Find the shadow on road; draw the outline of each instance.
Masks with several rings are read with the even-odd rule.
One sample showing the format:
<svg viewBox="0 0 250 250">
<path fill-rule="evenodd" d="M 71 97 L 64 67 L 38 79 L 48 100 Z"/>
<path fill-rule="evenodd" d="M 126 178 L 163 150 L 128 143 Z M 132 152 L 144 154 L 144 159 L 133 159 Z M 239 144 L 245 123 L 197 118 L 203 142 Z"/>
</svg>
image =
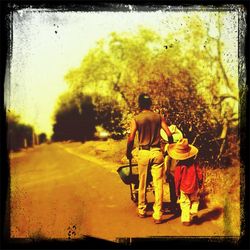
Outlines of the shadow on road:
<svg viewBox="0 0 250 250">
<path fill-rule="evenodd" d="M 181 211 L 179 205 L 180 204 L 175 204 L 177 205 L 173 207 L 170 202 L 163 202 L 163 207 L 164 213 L 162 214 L 169 215 L 173 215 L 169 217 L 170 218 L 164 219 L 163 218 L 162 223 L 167 222 L 171 220 L 173 220 L 179 217 L 180 217 L 181 213 Z M 147 206 L 147 210 L 148 212 L 152 212 L 153 214 L 153 204 L 154 204 L 153 202 L 149 202 Z"/>
<path fill-rule="evenodd" d="M 217 208 L 213 208 L 212 210 L 205 213 L 204 213 L 193 221 L 192 220 L 192 224 L 199 225 L 207 221 L 215 220 L 219 218 L 223 211 L 223 208 L 219 207 L 215 207 Z M 171 208 L 171 203 L 169 202 L 164 202 L 163 205 L 164 210 L 164 214 L 171 214 L 173 215 L 166 219 L 165 219 L 162 221 L 163 223 L 169 221 L 173 220 L 181 216 L 181 211 L 178 204 L 177 206 L 174 210 L 172 209 Z M 153 202 L 149 202 L 147 208 L 147 209 L 149 212 L 153 212 Z M 200 208 L 199 211 L 204 209 L 207 208 L 206 203 L 202 203 Z"/>
<path fill-rule="evenodd" d="M 219 218 L 223 211 L 223 208 L 218 207 L 216 208 L 215 208 L 208 212 L 203 214 L 194 220 L 192 224 L 200 225 L 201 224 L 207 221 L 215 220 Z"/>
<path fill-rule="evenodd" d="M 204 191 L 204 193 L 203 191 L 200 195 L 200 200 L 199 209 L 201 210 L 207 208 L 207 204 L 211 201 L 208 199 L 208 195 L 209 193 Z"/>
</svg>

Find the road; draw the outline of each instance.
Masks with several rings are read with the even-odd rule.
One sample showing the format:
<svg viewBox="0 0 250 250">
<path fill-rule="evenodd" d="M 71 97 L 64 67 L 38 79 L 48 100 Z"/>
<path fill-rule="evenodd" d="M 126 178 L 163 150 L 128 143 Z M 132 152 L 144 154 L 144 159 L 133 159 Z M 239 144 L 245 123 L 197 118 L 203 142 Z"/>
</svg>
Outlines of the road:
<svg viewBox="0 0 250 250">
<path fill-rule="evenodd" d="M 54 239 L 80 238 L 87 235 L 115 242 L 117 238 L 131 237 L 170 236 L 224 236 L 224 229 L 215 222 L 224 217 L 220 207 L 205 208 L 199 211 L 200 220 L 198 224 L 186 227 L 181 224 L 180 217 L 174 219 L 172 214 L 164 214 L 163 223 L 158 225 L 154 224 L 151 216 L 142 219 L 136 216 L 136 206 L 130 199 L 129 186 L 124 185 L 116 171 L 117 167 L 95 160 L 78 155 L 61 143 L 53 143 L 38 146 L 10 157 L 11 189 L 10 205 L 11 219 L 11 238 L 32 238 L 36 237 Z M 153 195 L 148 193 L 148 200 L 152 205 Z M 168 200 L 165 194 L 164 201 Z M 148 214 L 153 214 L 151 209 Z"/>
</svg>

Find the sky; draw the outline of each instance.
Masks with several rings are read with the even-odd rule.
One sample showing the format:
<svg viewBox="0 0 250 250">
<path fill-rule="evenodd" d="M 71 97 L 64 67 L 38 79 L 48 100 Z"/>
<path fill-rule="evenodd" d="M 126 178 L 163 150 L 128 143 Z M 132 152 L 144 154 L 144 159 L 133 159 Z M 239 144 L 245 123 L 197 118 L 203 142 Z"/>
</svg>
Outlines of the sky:
<svg viewBox="0 0 250 250">
<path fill-rule="evenodd" d="M 8 109 L 20 115 L 22 122 L 33 125 L 36 133 L 46 132 L 49 137 L 52 133 L 52 129 L 53 113 L 57 99 L 67 88 L 64 77 L 70 69 L 78 67 L 89 49 L 95 46 L 95 44 L 99 39 L 107 37 L 109 33 L 114 31 L 118 32 L 125 31 L 135 32 L 140 24 L 153 29 L 157 32 L 164 34 L 178 30 L 181 26 L 184 20 L 184 16 L 192 14 L 181 11 L 158 11 L 148 12 L 144 11 L 114 12 L 110 11 L 94 12 L 85 12 L 81 11 L 73 12 L 58 12 L 42 9 L 35 9 L 27 8 L 13 12 L 13 23 L 12 54 L 10 62 L 10 70 L 6 73 L 5 94 L 6 104 Z M 225 25 L 226 29 L 231 31 L 223 33 L 225 44 L 229 49 L 231 57 L 237 60 L 237 47 L 238 43 L 237 38 L 238 34 L 237 29 L 237 14 L 228 13 L 228 20 Z M 231 72 L 237 71 L 235 62 L 232 66 Z M 198 12 L 206 17 L 207 13 Z M 210 33 L 213 35 L 213 28 Z"/>
</svg>

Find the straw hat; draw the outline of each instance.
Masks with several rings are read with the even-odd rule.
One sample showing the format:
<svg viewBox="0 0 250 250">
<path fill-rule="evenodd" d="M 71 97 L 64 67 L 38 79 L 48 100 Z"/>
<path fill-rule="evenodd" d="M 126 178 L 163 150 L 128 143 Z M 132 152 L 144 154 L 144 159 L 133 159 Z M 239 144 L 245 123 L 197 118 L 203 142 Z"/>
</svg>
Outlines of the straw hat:
<svg viewBox="0 0 250 250">
<path fill-rule="evenodd" d="M 195 147 L 195 146 L 188 144 L 188 139 L 186 138 L 182 138 L 184 139 L 180 139 L 177 143 L 167 145 L 166 149 L 170 157 L 177 160 L 184 160 L 190 158 L 194 156 L 198 153 L 198 148 Z"/>
<path fill-rule="evenodd" d="M 183 138 L 183 136 L 182 132 L 178 129 L 176 125 L 171 125 L 170 124 L 169 129 L 172 134 L 173 138 L 173 142 L 176 142 Z M 166 133 L 163 129 L 160 129 L 160 134 L 162 138 L 165 142 L 168 142 L 168 137 Z"/>
</svg>

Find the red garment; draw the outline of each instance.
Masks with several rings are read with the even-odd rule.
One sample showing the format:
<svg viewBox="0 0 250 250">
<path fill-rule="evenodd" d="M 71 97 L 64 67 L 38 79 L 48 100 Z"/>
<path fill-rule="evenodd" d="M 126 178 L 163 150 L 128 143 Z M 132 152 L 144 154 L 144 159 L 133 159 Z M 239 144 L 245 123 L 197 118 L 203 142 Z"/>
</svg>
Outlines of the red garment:
<svg viewBox="0 0 250 250">
<path fill-rule="evenodd" d="M 175 179 L 176 195 L 179 196 L 180 194 L 180 190 L 187 194 L 191 194 L 199 190 L 199 183 L 201 183 L 203 179 L 202 172 L 198 164 L 193 164 L 189 166 L 184 165 L 180 165 L 176 166 L 175 171 Z M 195 170 L 196 168 L 196 172 Z"/>
</svg>

